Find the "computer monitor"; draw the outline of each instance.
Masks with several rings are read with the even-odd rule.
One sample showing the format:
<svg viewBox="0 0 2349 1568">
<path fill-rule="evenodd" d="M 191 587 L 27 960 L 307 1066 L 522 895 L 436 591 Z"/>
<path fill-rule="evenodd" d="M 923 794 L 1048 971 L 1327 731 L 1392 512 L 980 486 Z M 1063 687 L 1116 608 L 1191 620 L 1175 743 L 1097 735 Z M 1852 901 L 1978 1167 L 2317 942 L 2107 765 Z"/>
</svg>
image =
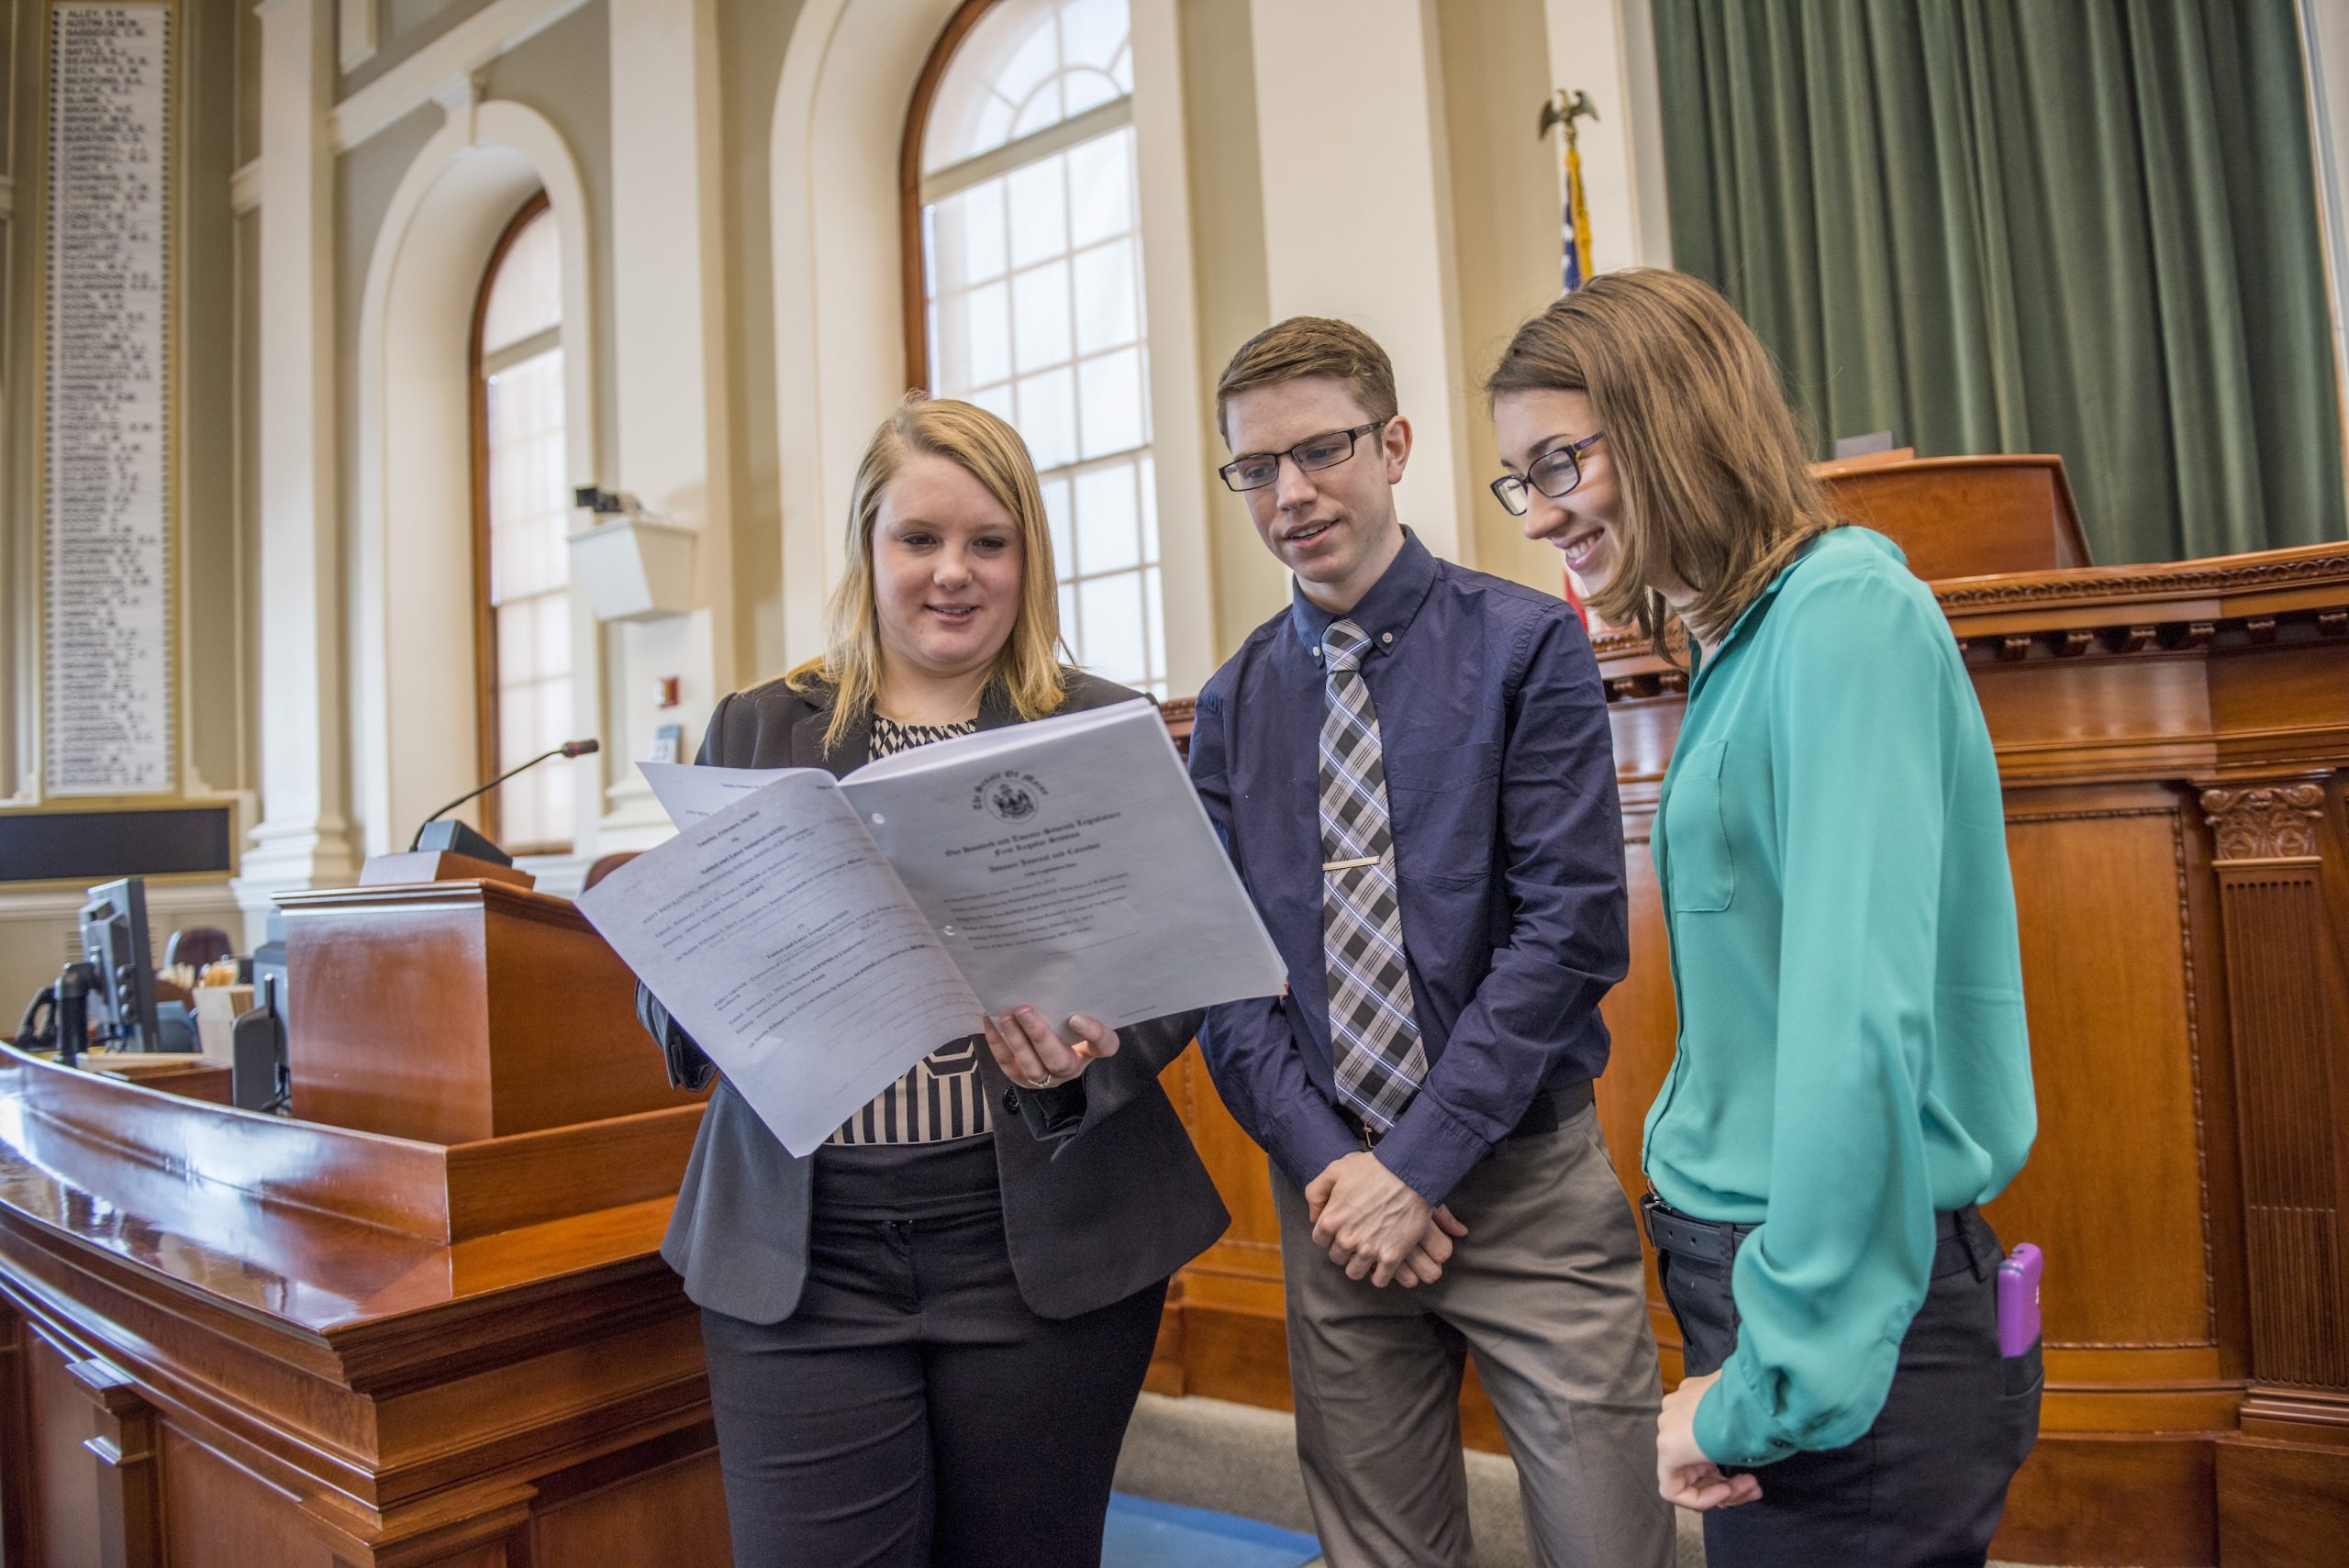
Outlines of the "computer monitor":
<svg viewBox="0 0 2349 1568">
<path fill-rule="evenodd" d="M 90 1001 L 95 1043 L 117 1051 L 154 1051 L 161 1045 L 151 946 L 147 920 L 143 879 L 133 876 L 93 887 L 79 917 L 83 958 L 96 969 L 101 983 Z"/>
</svg>

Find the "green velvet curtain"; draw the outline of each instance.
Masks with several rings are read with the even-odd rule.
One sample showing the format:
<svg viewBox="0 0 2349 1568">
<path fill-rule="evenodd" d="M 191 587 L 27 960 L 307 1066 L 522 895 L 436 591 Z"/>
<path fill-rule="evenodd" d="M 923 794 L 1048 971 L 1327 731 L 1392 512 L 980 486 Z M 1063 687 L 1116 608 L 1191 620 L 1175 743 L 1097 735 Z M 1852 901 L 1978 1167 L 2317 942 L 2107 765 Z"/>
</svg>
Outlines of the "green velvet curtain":
<svg viewBox="0 0 2349 1568">
<path fill-rule="evenodd" d="M 1793 396 L 1821 441 L 1889 428 L 1922 455 L 2052 450 L 2064 455 L 2095 559 L 2105 563 L 2191 558 L 2343 538 L 2343 442 L 2298 24 L 2291 0 L 1653 0 L 1675 263 L 1722 287 L 1778 357 Z"/>
</svg>

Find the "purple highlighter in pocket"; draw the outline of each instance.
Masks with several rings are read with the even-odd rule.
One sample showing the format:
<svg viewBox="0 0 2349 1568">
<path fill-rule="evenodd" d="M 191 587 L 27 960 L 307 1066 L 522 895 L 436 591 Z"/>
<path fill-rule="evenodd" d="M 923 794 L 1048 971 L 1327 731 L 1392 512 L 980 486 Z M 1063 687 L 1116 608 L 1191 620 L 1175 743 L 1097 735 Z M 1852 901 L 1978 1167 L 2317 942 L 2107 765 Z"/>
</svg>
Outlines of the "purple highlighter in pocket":
<svg viewBox="0 0 2349 1568">
<path fill-rule="evenodd" d="M 2040 1249 L 2032 1243 L 2017 1244 L 1998 1269 L 1997 1290 L 1998 1333 L 2001 1355 L 2009 1358 L 2024 1355 L 2041 1336 L 2041 1292 L 2043 1261 Z"/>
</svg>

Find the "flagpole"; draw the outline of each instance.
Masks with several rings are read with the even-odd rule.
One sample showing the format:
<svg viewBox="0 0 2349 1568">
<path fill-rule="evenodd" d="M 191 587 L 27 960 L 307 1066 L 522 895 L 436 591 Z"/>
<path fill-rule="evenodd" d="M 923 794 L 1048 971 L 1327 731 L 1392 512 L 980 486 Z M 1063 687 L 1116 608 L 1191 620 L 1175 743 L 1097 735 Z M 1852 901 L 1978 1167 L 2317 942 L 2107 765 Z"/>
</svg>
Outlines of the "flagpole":
<svg viewBox="0 0 2349 1568">
<path fill-rule="evenodd" d="M 1553 128 L 1561 132 L 1561 294 L 1574 292 L 1585 282 L 1590 261 L 1590 231 L 1578 152 L 1576 122 L 1585 117 L 1596 121 L 1599 117 L 1586 92 L 1578 90 L 1570 95 L 1561 87 L 1543 103 L 1537 135 L 1546 140 Z M 1590 616 L 1573 572 L 1561 567 L 1564 596 L 1587 629 Z"/>
<path fill-rule="evenodd" d="M 1542 105 L 1537 135 L 1546 140 L 1553 128 L 1561 131 L 1561 184 L 1562 293 L 1577 289 L 1591 272 L 1591 239 L 1578 151 L 1577 121 L 1586 117 L 1598 121 L 1598 112 L 1586 91 L 1557 88 Z"/>
</svg>

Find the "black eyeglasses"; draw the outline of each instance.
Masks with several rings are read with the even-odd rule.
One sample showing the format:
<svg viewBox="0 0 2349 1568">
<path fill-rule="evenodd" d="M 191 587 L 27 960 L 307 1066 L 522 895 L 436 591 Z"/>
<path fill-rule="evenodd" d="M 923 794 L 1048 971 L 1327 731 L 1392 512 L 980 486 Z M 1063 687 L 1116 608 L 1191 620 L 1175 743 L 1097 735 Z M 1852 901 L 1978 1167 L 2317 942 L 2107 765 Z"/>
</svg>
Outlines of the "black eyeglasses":
<svg viewBox="0 0 2349 1568">
<path fill-rule="evenodd" d="M 1280 459 L 1285 455 L 1293 460 L 1300 471 L 1308 472 L 1329 468 L 1346 462 L 1353 453 L 1355 442 L 1361 436 L 1382 429 L 1387 420 L 1378 420 L 1352 428 L 1318 435 L 1280 452 L 1245 454 L 1222 466 L 1218 472 L 1230 490 L 1243 493 L 1270 485 L 1277 481 Z"/>
<path fill-rule="evenodd" d="M 1505 509 L 1513 516 L 1524 517 L 1530 506 L 1529 487 L 1552 499 L 1563 498 L 1578 485 L 1583 475 L 1578 454 L 1604 436 L 1603 430 L 1573 443 L 1554 449 L 1534 461 L 1524 477 L 1507 473 L 1492 481 L 1489 489 Z"/>
</svg>

